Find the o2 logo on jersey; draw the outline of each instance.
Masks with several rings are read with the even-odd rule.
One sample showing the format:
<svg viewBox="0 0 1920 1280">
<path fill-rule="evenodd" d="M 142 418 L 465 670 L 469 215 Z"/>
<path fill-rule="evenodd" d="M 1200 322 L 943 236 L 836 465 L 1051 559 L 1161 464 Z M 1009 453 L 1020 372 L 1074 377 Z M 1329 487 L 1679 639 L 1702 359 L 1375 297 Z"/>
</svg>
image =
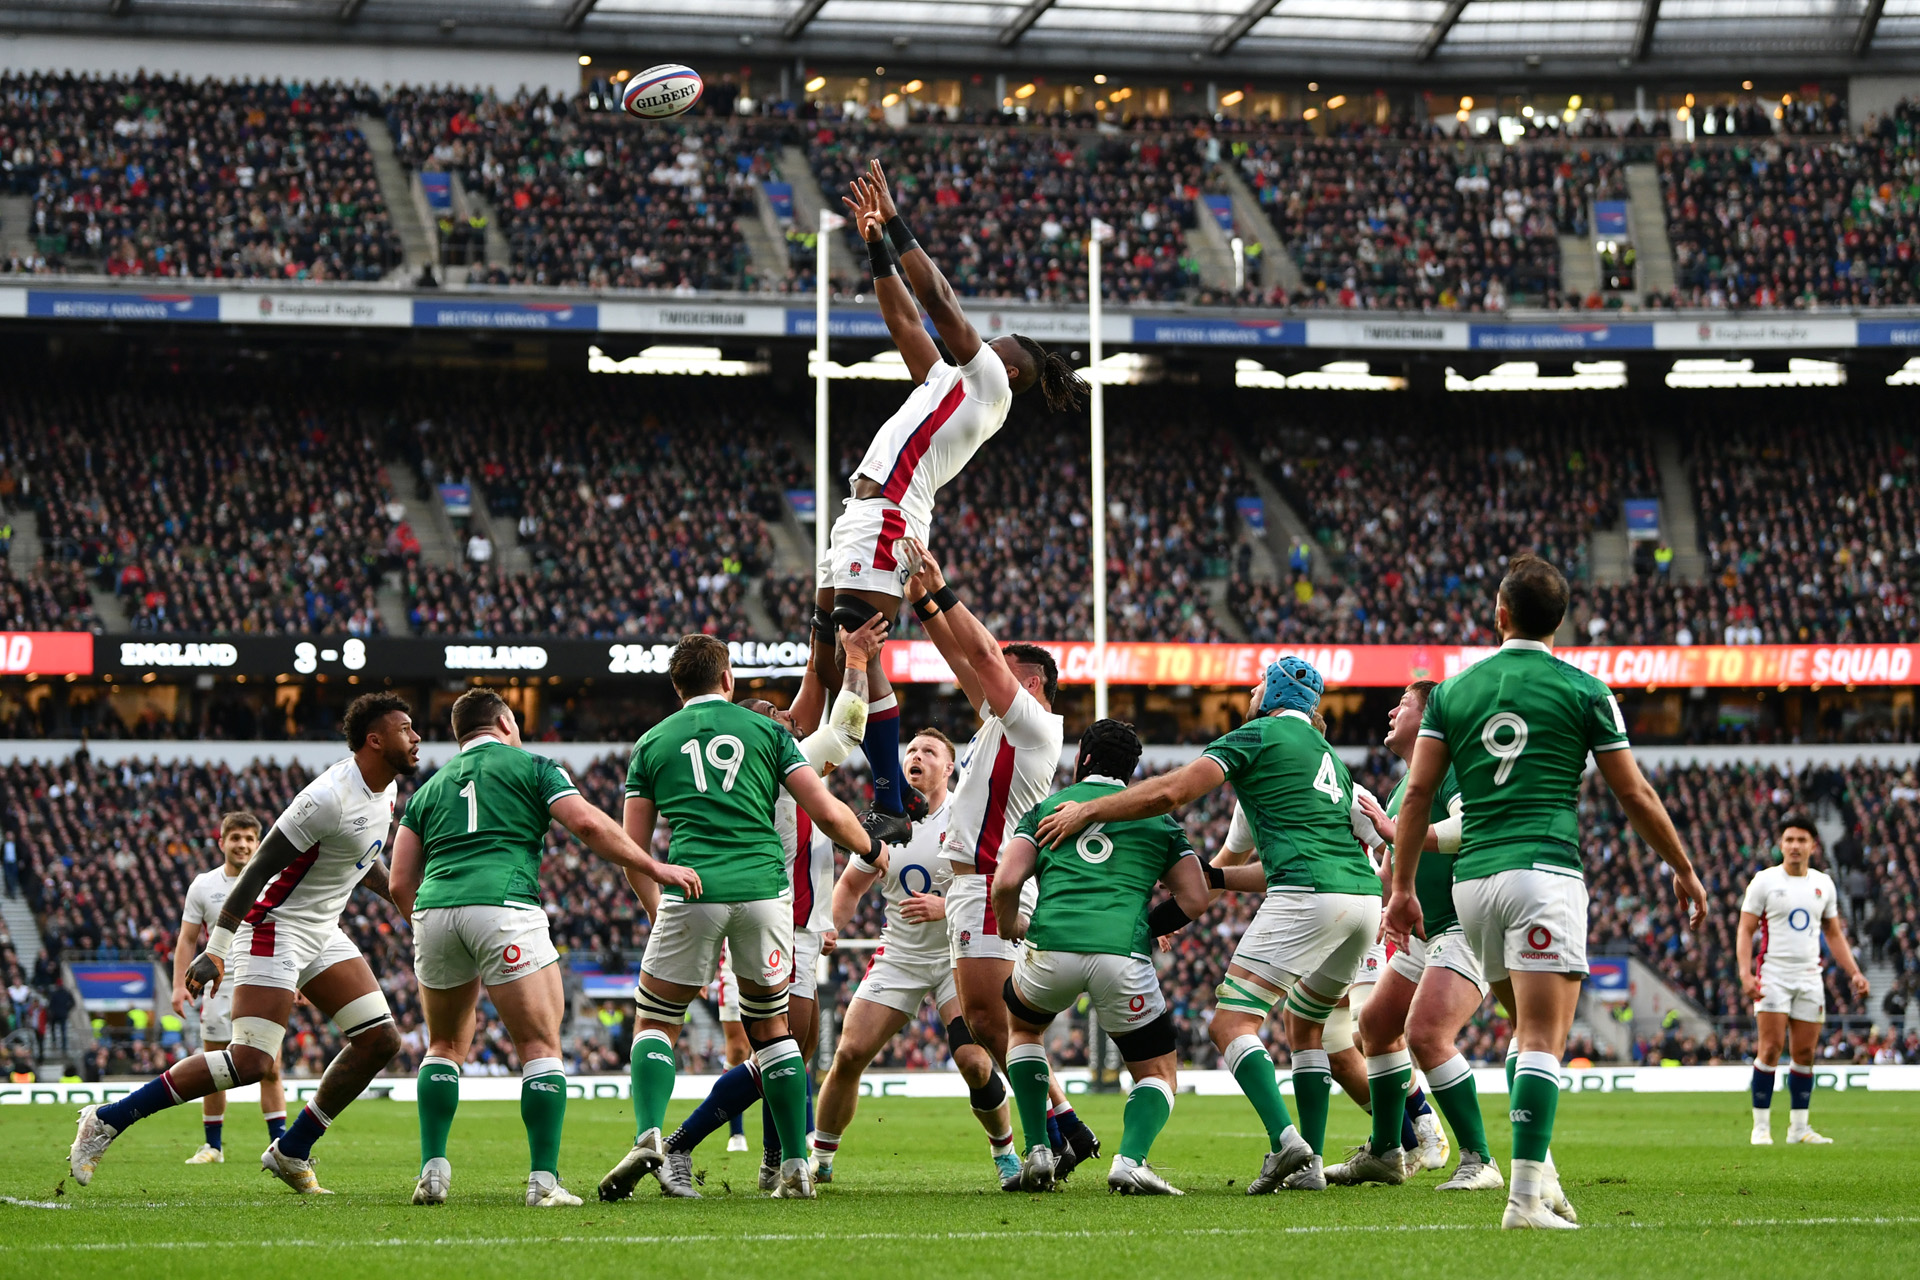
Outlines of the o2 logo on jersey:
<svg viewBox="0 0 1920 1280">
<path fill-rule="evenodd" d="M 364 871 L 373 861 L 377 859 L 384 845 L 384 839 L 375 839 L 367 850 L 355 865 L 355 871 Z"/>
<path fill-rule="evenodd" d="M 1787 919 L 1790 928 L 1797 932 L 1804 932 L 1810 928 L 1812 918 L 1809 912 L 1803 908 L 1795 908 L 1789 912 Z"/>
<path fill-rule="evenodd" d="M 932 880 L 931 872 L 925 867 L 920 865 L 909 865 L 901 868 L 898 874 L 898 881 L 902 889 L 910 894 L 925 894 L 931 892 Z M 921 886 L 916 889 L 911 885 L 909 876 L 917 872 L 922 880 Z"/>
</svg>

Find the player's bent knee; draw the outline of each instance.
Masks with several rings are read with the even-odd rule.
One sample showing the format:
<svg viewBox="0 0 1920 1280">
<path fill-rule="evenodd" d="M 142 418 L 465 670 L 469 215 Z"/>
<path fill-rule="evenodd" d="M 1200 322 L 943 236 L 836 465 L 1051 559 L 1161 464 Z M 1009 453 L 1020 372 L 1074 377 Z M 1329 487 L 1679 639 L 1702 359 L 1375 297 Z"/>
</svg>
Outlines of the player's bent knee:
<svg viewBox="0 0 1920 1280">
<path fill-rule="evenodd" d="M 970 1044 L 963 1049 L 954 1051 L 952 1055 L 956 1069 L 970 1090 L 982 1087 L 988 1078 L 994 1075 L 993 1061 L 990 1054 L 982 1047 L 975 1044 Z"/>
<path fill-rule="evenodd" d="M 1230 974 L 1217 985 L 1215 993 L 1216 1006 L 1220 1011 L 1245 1014 L 1263 1021 L 1274 1006 L 1283 999 L 1285 993 L 1268 986 L 1250 976 L 1238 976 Z"/>
<path fill-rule="evenodd" d="M 997 1072 L 989 1071 L 987 1081 L 982 1085 L 970 1088 L 969 1093 L 970 1106 L 973 1110 L 983 1112 L 997 1110 L 1006 1100 L 1005 1089 Z"/>
<path fill-rule="evenodd" d="M 215 1092 L 223 1092 L 234 1088 L 240 1083 L 239 1070 L 232 1050 L 208 1050 L 204 1056 Z M 243 1048 L 242 1053 L 246 1056 L 253 1056 Z"/>
<path fill-rule="evenodd" d="M 266 1018 L 244 1016 L 234 1018 L 232 1024 L 232 1037 L 229 1043 L 229 1051 L 243 1048 L 265 1055 L 270 1061 L 278 1057 L 287 1030 L 282 1024 Z"/>
<path fill-rule="evenodd" d="M 1124 1061 L 1130 1063 L 1148 1061 L 1175 1052 L 1177 1038 L 1171 1011 L 1164 1011 L 1157 1018 L 1143 1027 L 1112 1037 Z"/>
</svg>

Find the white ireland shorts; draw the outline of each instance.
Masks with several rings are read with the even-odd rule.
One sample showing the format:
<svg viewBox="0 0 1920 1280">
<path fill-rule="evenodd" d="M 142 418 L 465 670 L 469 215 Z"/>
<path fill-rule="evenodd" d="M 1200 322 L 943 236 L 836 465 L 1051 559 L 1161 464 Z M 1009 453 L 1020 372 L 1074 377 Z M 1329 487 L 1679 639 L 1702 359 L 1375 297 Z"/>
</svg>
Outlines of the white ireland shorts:
<svg viewBox="0 0 1920 1280">
<path fill-rule="evenodd" d="M 1761 995 L 1754 1007 L 1756 1013 L 1785 1013 L 1791 1020 L 1805 1022 L 1825 1022 L 1825 991 L 1820 973 L 1771 974 L 1763 964 L 1759 974 Z"/>
<path fill-rule="evenodd" d="M 827 558 L 820 568 L 830 572 L 817 580 L 830 582 L 835 590 L 863 590 L 904 597 L 907 578 L 892 549 L 901 537 L 912 536 L 926 542 L 929 528 L 908 516 L 899 505 L 885 499 L 849 499 L 832 527 Z"/>
<path fill-rule="evenodd" d="M 793 961 L 788 991 L 789 997 L 810 1000 L 817 1000 L 818 967 L 823 948 L 823 936 L 812 930 L 794 927 L 792 944 Z"/>
<path fill-rule="evenodd" d="M 199 1037 L 203 1050 L 208 1042 L 230 1043 L 232 1036 L 232 993 L 234 982 L 222 982 L 217 992 L 203 993 L 198 1003 L 196 1012 L 199 1025 Z"/>
<path fill-rule="evenodd" d="M 1437 968 L 1449 970 L 1469 980 L 1484 997 L 1489 988 L 1480 959 L 1468 941 L 1463 929 L 1456 923 L 1423 943 L 1423 971 Z"/>
<path fill-rule="evenodd" d="M 236 932 L 229 954 L 228 972 L 231 984 L 259 986 L 291 991 L 302 989 L 317 976 L 337 964 L 362 958 L 357 946 L 337 924 L 321 928 L 305 928 L 270 920 L 254 925 L 242 924 Z"/>
<path fill-rule="evenodd" d="M 488 987 L 511 983 L 558 961 L 558 954 L 551 940 L 547 915 L 540 907 L 521 904 L 421 908 L 413 916 L 416 975 L 422 986 L 439 991 L 460 987 L 477 977 Z"/>
<path fill-rule="evenodd" d="M 893 954 L 883 945 L 874 951 L 866 971 L 853 995 L 853 999 L 870 1001 L 912 1016 L 918 1012 L 924 999 L 931 998 L 937 1010 L 958 998 L 950 955 L 917 956 Z"/>
<path fill-rule="evenodd" d="M 1378 935 L 1381 904 L 1379 895 L 1319 893 L 1308 890 L 1270 889 L 1230 960 L 1276 991 L 1287 993 L 1304 980 L 1315 994 L 1333 1001 L 1350 989 L 1358 964 Z"/>
<path fill-rule="evenodd" d="M 1538 866 L 1501 871 L 1490 876 L 1454 882 L 1454 898 L 1462 933 L 1482 965 L 1485 982 L 1501 981 L 1512 971 L 1587 974 L 1588 890 L 1581 877 L 1570 870 L 1550 870 Z"/>
<path fill-rule="evenodd" d="M 733 974 L 767 988 L 784 989 L 792 969 L 793 931 L 791 898 L 783 893 L 781 897 L 734 903 L 689 902 L 676 898 L 663 898 L 642 958 L 641 972 L 671 983 L 699 989 L 713 980 L 723 942 L 727 944 Z"/>
<path fill-rule="evenodd" d="M 998 934 L 998 921 L 994 916 L 989 898 L 989 877 L 978 873 L 956 873 L 945 895 L 950 956 L 954 963 L 971 958 L 1015 960 L 1023 948 L 1022 944 L 1004 940 Z M 1021 911 L 1029 917 L 1037 904 L 1038 881 L 1030 878 L 1021 888 Z"/>
<path fill-rule="evenodd" d="M 1012 976 L 1016 995 L 1035 1012 L 1057 1012 L 1071 1007 L 1083 992 L 1089 996 L 1103 1028 L 1110 1035 L 1123 1035 L 1149 1024 L 1167 1009 L 1155 969 L 1147 957 L 1043 950 L 1035 947 L 1023 947 Z"/>
</svg>

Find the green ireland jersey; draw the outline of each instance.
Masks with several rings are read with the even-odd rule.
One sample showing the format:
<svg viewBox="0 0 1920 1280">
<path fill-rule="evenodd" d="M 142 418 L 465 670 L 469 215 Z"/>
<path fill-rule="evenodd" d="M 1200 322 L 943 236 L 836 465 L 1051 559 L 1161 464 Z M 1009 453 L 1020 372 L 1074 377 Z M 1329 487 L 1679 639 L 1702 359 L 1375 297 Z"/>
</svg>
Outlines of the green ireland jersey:
<svg viewBox="0 0 1920 1280">
<path fill-rule="evenodd" d="M 1181 858 L 1195 856 L 1183 826 L 1168 815 L 1138 820 L 1092 824 L 1057 848 L 1037 850 L 1038 899 L 1028 929 L 1027 944 L 1046 950 L 1087 954 L 1148 955 L 1150 946 L 1147 918 L 1153 888 Z M 1125 788 L 1123 782 L 1094 775 L 1051 796 L 1031 808 L 1016 830 L 1032 841 L 1040 822 L 1064 801 L 1086 802 Z"/>
<path fill-rule="evenodd" d="M 418 909 L 480 905 L 541 905 L 539 868 L 551 822 L 550 805 L 579 791 L 566 771 L 554 762 L 487 735 L 471 740 L 410 797 L 399 823 L 421 838 L 425 872 L 415 901 Z"/>
<path fill-rule="evenodd" d="M 1455 856 L 1423 850 L 1416 873 L 1415 893 L 1423 914 L 1426 935 L 1431 938 L 1458 923 L 1452 897 Z M 1437 823 L 1447 818 L 1458 801 L 1459 789 L 1454 771 L 1450 766 L 1440 789 L 1430 806 L 1430 822 Z M 1408 774 L 1403 773 L 1383 806 L 1389 817 L 1398 817 L 1408 782 Z"/>
<path fill-rule="evenodd" d="M 701 902 L 731 903 L 778 898 L 789 890 L 784 850 L 774 823 L 775 804 L 788 773 L 807 765 L 797 743 L 782 724 L 714 695 L 695 697 L 640 738 L 633 749 L 624 794 L 650 800 L 670 827 L 669 863 L 694 868 L 702 880 Z M 679 889 L 664 887 L 664 893 L 682 898 Z"/>
<path fill-rule="evenodd" d="M 1507 641 L 1497 653 L 1441 683 L 1429 697 L 1419 735 L 1446 743 L 1465 807 L 1461 849 L 1454 866 L 1455 881 L 1483 878 L 1509 869 L 1532 868 L 1581 875 L 1577 810 L 1578 792 L 1588 753 L 1626 749 L 1630 746 L 1618 703 L 1604 682 L 1556 658 L 1545 643 L 1516 639 Z"/>
<path fill-rule="evenodd" d="M 1304 888 L 1319 892 L 1380 896 L 1381 882 L 1362 849 L 1353 824 L 1353 785 L 1348 771 L 1306 714 L 1288 710 L 1253 719 L 1207 746 L 1204 752 L 1221 766 L 1251 824 L 1269 889 Z"/>
</svg>

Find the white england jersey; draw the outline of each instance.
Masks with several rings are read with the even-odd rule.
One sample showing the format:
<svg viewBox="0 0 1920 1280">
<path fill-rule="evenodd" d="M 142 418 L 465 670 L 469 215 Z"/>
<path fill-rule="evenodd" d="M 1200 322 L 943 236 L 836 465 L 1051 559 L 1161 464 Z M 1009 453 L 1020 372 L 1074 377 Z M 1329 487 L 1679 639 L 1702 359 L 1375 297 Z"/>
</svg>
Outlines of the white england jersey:
<svg viewBox="0 0 1920 1280">
<path fill-rule="evenodd" d="M 1758 872 L 1747 889 L 1740 910 L 1760 917 L 1756 957 L 1762 976 L 1779 981 L 1810 978 L 1817 980 L 1821 970 L 1821 932 L 1824 920 L 1838 915 L 1838 903 L 1833 881 L 1823 872 L 1810 868 L 1805 876 L 1790 876 L 1783 865 L 1775 865 Z"/>
<path fill-rule="evenodd" d="M 377 792 L 367 787 L 355 759 L 349 757 L 329 767 L 300 793 L 274 825 L 302 852 L 291 865 L 271 879 L 244 919 L 253 926 L 276 923 L 321 930 L 336 926 L 352 892 L 384 849 L 395 807 L 397 783 Z"/>
<path fill-rule="evenodd" d="M 945 919 L 917 922 L 906 919 L 900 909 L 909 897 L 918 893 L 944 893 L 952 876 L 941 849 L 953 816 L 955 793 L 950 790 L 940 809 L 915 825 L 913 836 L 907 845 L 888 847 L 888 869 L 879 881 L 885 905 L 885 922 L 880 942 L 889 957 L 911 962 L 944 963 L 948 962 L 948 937 Z"/>
<path fill-rule="evenodd" d="M 1047 711 L 1025 688 L 1020 688 L 1004 719 L 988 711 L 959 763 L 966 772 L 952 799 L 953 814 L 942 853 L 947 860 L 990 876 L 997 866 L 999 851 L 1029 810 L 1051 792 L 1060 764 L 1064 731 L 1062 716 Z"/>
<path fill-rule="evenodd" d="M 209 932 L 217 921 L 224 903 L 239 877 L 226 875 L 224 864 L 202 873 L 191 881 L 185 897 L 182 916 L 182 925 L 199 925 Z"/>
<path fill-rule="evenodd" d="M 1005 364 L 994 350 L 984 342 L 973 360 L 963 367 L 939 363 L 877 433 L 853 476 L 872 479 L 883 488 L 879 496 L 899 506 L 911 523 L 913 532 L 923 537 L 930 526 L 936 493 L 962 470 L 978 448 L 1004 426 L 1013 399 Z"/>
<path fill-rule="evenodd" d="M 782 790 L 775 801 L 774 822 L 784 853 L 787 872 L 793 895 L 793 923 L 796 928 L 819 932 L 832 928 L 831 898 L 836 868 L 833 843 L 829 837 L 815 828 L 811 816 L 801 809 L 792 797 Z"/>
</svg>

